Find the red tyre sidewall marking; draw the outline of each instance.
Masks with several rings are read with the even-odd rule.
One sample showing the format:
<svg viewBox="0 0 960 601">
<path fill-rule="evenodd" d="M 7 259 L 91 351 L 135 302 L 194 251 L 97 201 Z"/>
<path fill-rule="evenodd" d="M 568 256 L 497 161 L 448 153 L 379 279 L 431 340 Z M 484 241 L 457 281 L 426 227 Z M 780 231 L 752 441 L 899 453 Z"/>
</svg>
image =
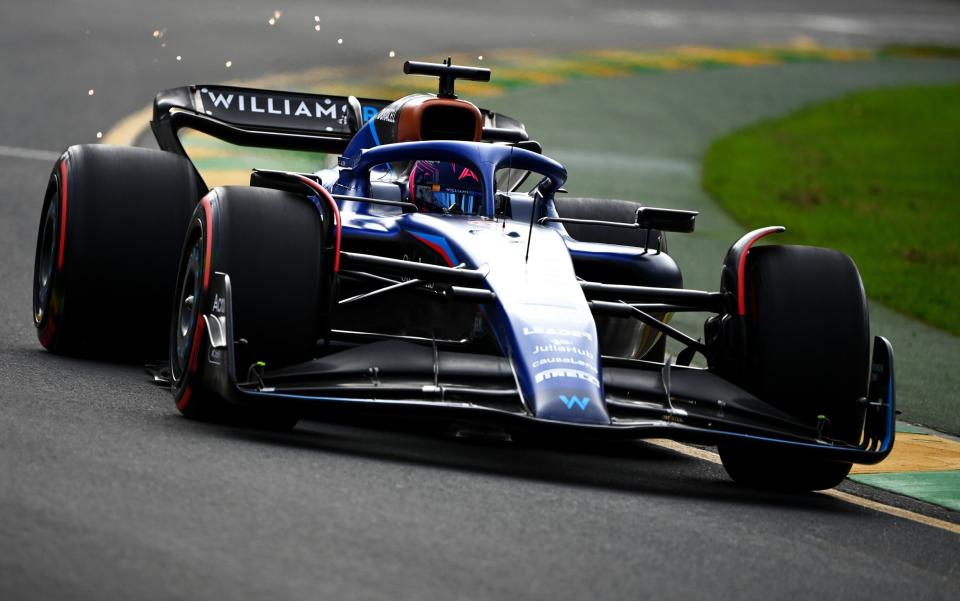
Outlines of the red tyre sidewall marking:
<svg viewBox="0 0 960 601">
<path fill-rule="evenodd" d="M 767 236 L 782 231 L 777 229 L 772 228 L 766 231 L 763 231 L 749 241 L 740 257 L 738 268 L 737 296 L 738 306 L 738 314 L 742 316 L 746 316 L 745 287 L 745 276 L 746 260 L 752 246 L 759 240 Z"/>
<path fill-rule="evenodd" d="M 200 204 L 204 211 L 205 215 L 206 242 L 205 247 L 204 272 L 203 291 L 206 292 L 209 284 L 211 260 L 212 254 L 212 208 L 208 197 L 204 197 Z"/>
<path fill-rule="evenodd" d="M 65 159 L 60 162 L 60 200 L 61 204 L 60 219 L 59 246 L 57 266 L 58 271 L 62 270 L 64 259 L 68 201 L 67 170 L 66 160 Z"/>
<path fill-rule="evenodd" d="M 202 289 L 204 298 L 208 289 L 212 254 L 212 208 L 208 197 L 204 197 L 200 203 L 205 215 L 204 220 L 205 252 L 203 269 L 204 271 Z M 201 313 L 197 320 L 186 373 L 182 377 L 188 382 L 190 377 L 196 373 L 200 347 L 205 327 L 205 321 Z M 182 411 L 188 407 L 192 391 L 191 385 L 187 384 L 177 402 L 177 407 Z M 198 310 L 200 305 L 198 300 Z"/>
<path fill-rule="evenodd" d="M 195 330 L 194 339 L 188 364 L 188 375 L 196 374 L 200 343 L 205 329 L 205 321 L 201 315 L 197 322 L 197 325 Z"/>
<path fill-rule="evenodd" d="M 331 208 L 335 222 L 334 265 L 333 269 L 335 273 L 339 273 L 341 237 L 341 218 L 338 206 L 333 198 L 327 190 L 309 178 L 297 175 L 297 177 L 304 183 L 319 194 L 327 203 Z"/>
<path fill-rule="evenodd" d="M 62 270 L 64 258 L 65 246 L 67 199 L 67 174 L 66 157 L 63 157 L 56 168 L 59 173 L 57 185 L 60 199 L 60 209 L 59 230 L 57 234 L 59 244 L 56 270 L 57 274 Z M 39 334 L 39 340 L 44 347 L 49 349 L 54 342 L 57 316 L 55 309 L 59 304 L 54 295 L 55 290 L 51 289 L 43 325 Z"/>
<path fill-rule="evenodd" d="M 197 322 L 189 360 L 186 372 L 183 377 L 188 383 L 190 378 L 194 376 L 196 372 L 200 345 L 204 329 L 205 323 L 201 315 Z M 188 407 L 192 390 L 189 382 L 185 387 L 183 393 L 177 403 L 178 408 L 182 411 Z"/>
<path fill-rule="evenodd" d="M 179 410 L 183 411 L 187 408 L 189 404 L 189 400 L 192 393 L 191 387 L 188 384 L 184 389 L 184 390 L 180 398 L 177 402 L 177 406 Z"/>
</svg>

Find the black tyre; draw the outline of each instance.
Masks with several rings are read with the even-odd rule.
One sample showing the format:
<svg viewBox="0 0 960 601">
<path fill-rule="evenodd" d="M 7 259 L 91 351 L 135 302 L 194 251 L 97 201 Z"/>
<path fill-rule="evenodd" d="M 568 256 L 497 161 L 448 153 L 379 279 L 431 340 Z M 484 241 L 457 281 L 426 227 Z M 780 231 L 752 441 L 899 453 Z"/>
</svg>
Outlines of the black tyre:
<svg viewBox="0 0 960 601">
<path fill-rule="evenodd" d="M 251 365 L 260 361 L 271 369 L 310 360 L 314 355 L 318 339 L 323 335 L 325 308 L 330 286 L 324 259 L 324 225 L 319 210 L 304 196 L 264 188 L 230 187 L 213 189 L 196 208 L 184 242 L 169 332 L 169 354 L 175 401 L 180 412 L 190 418 L 221 419 L 238 417 L 238 410 L 205 387 L 203 359 L 209 342 L 204 333 L 203 313 L 209 312 L 213 302 L 208 289 L 210 275 L 220 271 L 230 276 L 234 332 L 235 363 L 238 381 L 245 381 Z M 246 414 L 259 426 L 274 428 L 292 427 L 296 422 L 295 416 L 266 411 Z"/>
<path fill-rule="evenodd" d="M 860 401 L 867 394 L 870 350 L 869 318 L 865 293 L 857 268 L 849 257 L 835 250 L 800 246 L 766 246 L 753 249 L 748 256 L 745 285 L 747 313 L 746 362 L 739 371 L 740 384 L 760 398 L 812 425 L 820 424 L 824 436 L 851 443 L 858 443 L 862 433 L 864 408 Z M 721 445 L 719 450 L 728 473 L 738 482 L 781 489 L 816 490 L 837 486 L 849 472 L 850 464 L 810 460 L 801 453 L 759 451 L 743 446 Z"/>
<path fill-rule="evenodd" d="M 55 165 L 44 197 L 36 248 L 33 294 L 34 321 L 41 344 L 51 351 L 84 356 L 135 359 L 162 357 L 166 346 L 168 312 L 175 284 L 177 260 L 189 217 L 201 193 L 192 165 L 185 158 L 166 152 L 137 148 L 100 145 L 71 146 Z"/>
<path fill-rule="evenodd" d="M 635 222 L 637 210 L 644 205 L 640 202 L 616 199 L 580 198 L 558 195 L 554 200 L 556 210 L 560 217 L 630 223 Z M 646 239 L 645 233 L 627 229 L 581 224 L 564 224 L 564 228 L 571 237 L 579 241 L 642 247 Z M 666 236 L 658 230 L 651 230 L 648 243 L 651 249 L 655 250 L 659 247 L 662 252 L 667 252 Z"/>
<path fill-rule="evenodd" d="M 850 472 L 851 464 L 842 462 L 812 461 L 801 453 L 792 453 L 768 449 L 758 449 L 745 445 L 720 445 L 719 452 L 724 468 L 733 480 L 739 484 L 756 488 L 789 492 L 804 492 L 830 489 L 840 484 Z"/>
</svg>

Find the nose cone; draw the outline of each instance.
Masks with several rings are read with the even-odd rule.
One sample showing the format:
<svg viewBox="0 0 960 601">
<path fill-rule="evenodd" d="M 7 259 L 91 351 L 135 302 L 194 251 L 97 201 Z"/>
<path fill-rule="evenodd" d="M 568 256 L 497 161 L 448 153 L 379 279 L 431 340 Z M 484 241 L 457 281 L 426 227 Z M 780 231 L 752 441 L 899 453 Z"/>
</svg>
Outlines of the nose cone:
<svg viewBox="0 0 960 601">
<path fill-rule="evenodd" d="M 538 225 L 530 229 L 526 224 L 510 221 L 484 224 L 471 221 L 465 223 L 466 232 L 453 233 L 454 220 L 433 219 L 452 231 L 448 238 L 458 243 L 457 254 L 468 257 L 477 265 L 486 265 L 488 272 L 486 282 L 496 294 L 497 304 L 488 314 L 503 348 L 510 358 L 526 406 L 536 417 L 558 421 L 597 424 L 610 424 L 603 393 L 599 348 L 595 321 L 577 278 L 565 242 L 555 230 Z M 528 235 L 532 236 L 529 256 L 526 252 Z"/>
<path fill-rule="evenodd" d="M 595 326 L 589 313 L 553 307 L 542 307 L 537 311 L 516 320 L 517 341 L 514 361 L 528 407 L 538 417 L 551 420 L 584 423 L 606 424 L 610 422 L 603 397 L 602 377 Z"/>
</svg>

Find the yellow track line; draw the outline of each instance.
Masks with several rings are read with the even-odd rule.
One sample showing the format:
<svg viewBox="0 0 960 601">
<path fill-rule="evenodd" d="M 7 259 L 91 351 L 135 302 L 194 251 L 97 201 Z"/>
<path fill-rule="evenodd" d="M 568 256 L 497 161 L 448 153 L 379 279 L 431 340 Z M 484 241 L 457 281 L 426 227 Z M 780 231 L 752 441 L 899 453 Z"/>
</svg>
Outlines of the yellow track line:
<svg viewBox="0 0 960 601">
<path fill-rule="evenodd" d="M 896 443 L 892 452 L 883 462 L 875 465 L 854 465 L 851 474 L 865 474 L 919 472 L 935 472 L 960 470 L 960 442 L 931 434 L 898 432 L 896 436 Z"/>
<path fill-rule="evenodd" d="M 960 525 L 881 503 L 836 490 L 826 490 L 819 493 L 855 505 L 918 523 L 948 531 L 960 535 Z M 691 457 L 717 464 L 721 464 L 719 454 L 668 440 L 656 439 L 644 441 L 654 445 Z"/>
<path fill-rule="evenodd" d="M 143 131 L 148 128 L 152 115 L 152 106 L 147 106 L 124 118 L 111 128 L 102 139 L 102 143 L 125 146 L 132 146 Z"/>
</svg>

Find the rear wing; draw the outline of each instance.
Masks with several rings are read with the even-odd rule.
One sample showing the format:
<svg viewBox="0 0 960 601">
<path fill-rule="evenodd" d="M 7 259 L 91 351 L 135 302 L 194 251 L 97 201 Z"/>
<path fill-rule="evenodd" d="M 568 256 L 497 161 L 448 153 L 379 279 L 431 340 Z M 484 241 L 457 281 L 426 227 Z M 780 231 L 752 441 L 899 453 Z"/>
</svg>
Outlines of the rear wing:
<svg viewBox="0 0 960 601">
<path fill-rule="evenodd" d="M 178 138 L 178 130 L 185 128 L 195 129 L 236 145 L 311 151 L 333 154 L 342 153 L 361 126 L 393 101 L 388 100 L 286 92 L 218 85 L 194 85 L 162 91 L 155 97 L 151 127 L 161 149 L 187 156 Z M 491 141 L 523 142 L 528 139 L 523 124 L 513 118 L 481 108 L 484 119 L 484 139 Z"/>
</svg>

